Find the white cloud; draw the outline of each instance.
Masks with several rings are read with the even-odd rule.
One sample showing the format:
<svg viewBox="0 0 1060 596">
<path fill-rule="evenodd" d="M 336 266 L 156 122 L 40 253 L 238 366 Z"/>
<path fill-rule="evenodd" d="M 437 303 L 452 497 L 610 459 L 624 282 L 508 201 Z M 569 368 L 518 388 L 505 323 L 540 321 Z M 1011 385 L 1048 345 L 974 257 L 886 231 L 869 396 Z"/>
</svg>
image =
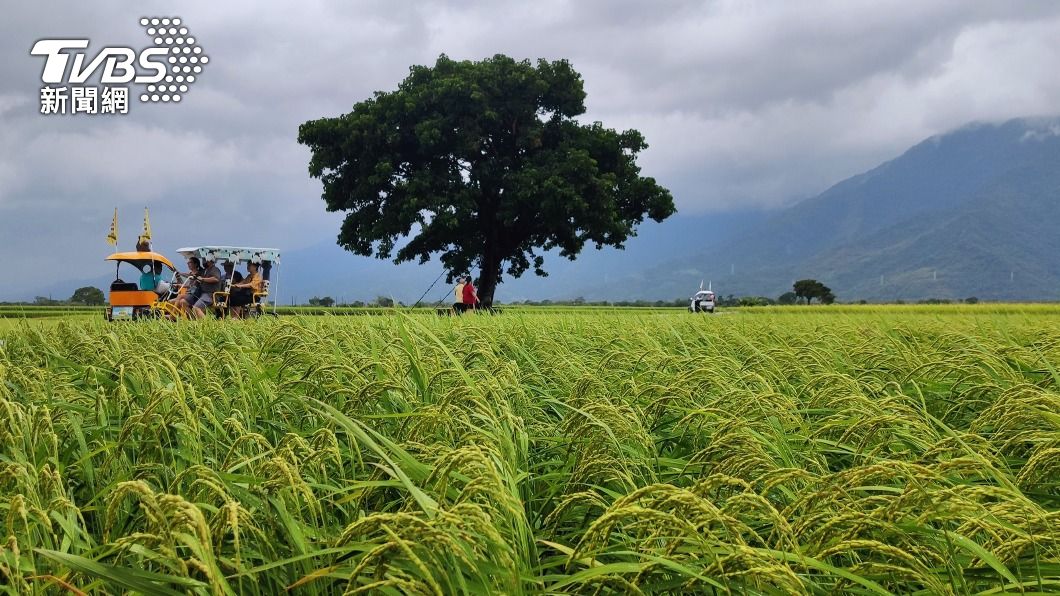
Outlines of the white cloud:
<svg viewBox="0 0 1060 596">
<path fill-rule="evenodd" d="M 47 172 L 53 175 L 34 181 L 39 187 L 59 191 L 54 200 L 62 200 L 66 194 L 84 193 L 86 189 L 106 188 L 108 196 L 117 201 L 138 203 L 155 199 L 169 191 L 199 180 L 220 177 L 236 171 L 250 173 L 261 166 L 255 166 L 253 155 L 229 140 L 211 138 L 199 132 L 187 133 L 140 125 L 119 123 L 107 129 L 98 128 L 82 132 L 48 132 L 31 139 L 21 149 L 18 164 L 25 178 Z"/>
</svg>

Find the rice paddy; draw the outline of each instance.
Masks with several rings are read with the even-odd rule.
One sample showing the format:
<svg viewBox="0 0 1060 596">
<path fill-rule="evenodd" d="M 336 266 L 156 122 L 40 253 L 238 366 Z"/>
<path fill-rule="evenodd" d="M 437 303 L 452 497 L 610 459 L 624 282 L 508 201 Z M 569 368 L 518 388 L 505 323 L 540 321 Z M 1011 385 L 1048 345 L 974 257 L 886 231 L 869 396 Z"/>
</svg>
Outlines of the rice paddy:
<svg viewBox="0 0 1060 596">
<path fill-rule="evenodd" d="M 761 309 L 711 317 L 678 312 L 594 311 L 445 318 L 422 314 L 367 317 L 288 317 L 250 322 L 104 324 L 100 321 L 16 322 L 0 329 L 0 591 L 12 594 L 147 593 L 156 594 L 533 593 L 1039 593 L 1060 591 L 1060 321 L 1053 309 L 956 307 Z"/>
</svg>

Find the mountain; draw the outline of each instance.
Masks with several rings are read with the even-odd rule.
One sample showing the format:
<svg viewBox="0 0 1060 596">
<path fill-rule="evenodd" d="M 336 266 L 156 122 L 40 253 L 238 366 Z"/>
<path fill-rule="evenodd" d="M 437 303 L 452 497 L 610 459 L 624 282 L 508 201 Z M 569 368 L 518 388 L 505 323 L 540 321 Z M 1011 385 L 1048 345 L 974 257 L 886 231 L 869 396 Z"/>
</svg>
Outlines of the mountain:
<svg viewBox="0 0 1060 596">
<path fill-rule="evenodd" d="M 702 215 L 676 215 L 661 223 L 647 221 L 639 227 L 637 236 L 629 239 L 624 250 L 586 246 L 576 261 L 570 261 L 553 252 L 545 254 L 545 270 L 550 274 L 543 278 L 527 272 L 520 280 L 507 278 L 497 289 L 497 299 L 503 302 L 551 299 L 574 299 L 586 287 L 602 287 L 656 264 L 682 255 L 693 254 L 712 242 L 723 241 L 762 222 L 765 216 L 756 210 Z M 422 265 L 411 263 L 395 265 L 390 262 L 354 255 L 341 249 L 330 239 L 308 247 L 283 251 L 282 264 L 274 273 L 272 283 L 273 296 L 282 304 L 305 303 L 313 296 L 331 296 L 342 302 L 369 301 L 383 295 L 410 305 L 422 296 L 426 304 L 448 299 L 451 287 L 438 277 L 442 272 L 442 266 L 435 261 Z M 114 278 L 113 268 L 100 267 L 98 276 L 58 281 L 26 293 L 7 291 L 0 284 L 0 300 L 31 300 L 36 296 L 67 299 L 76 288 L 89 285 L 105 289 Z M 629 289 L 623 288 L 612 300 L 623 299 Z"/>
<path fill-rule="evenodd" d="M 696 256 L 670 261 L 628 277 L 615 285 L 586 293 L 587 299 L 609 294 L 619 287 L 644 287 L 649 279 L 656 296 L 684 295 L 695 289 L 700 279 L 710 279 L 721 294 L 776 296 L 791 289 L 793 279 L 816 278 L 832 288 L 840 300 L 907 300 L 976 297 L 989 300 L 1057 300 L 1060 296 L 1060 233 L 1060 119 L 1018 119 L 999 124 L 974 124 L 921 142 L 893 160 L 837 184 L 818 195 L 776 213 L 751 230 Z"/>
<path fill-rule="evenodd" d="M 550 274 L 546 277 L 539 277 L 530 272 L 515 280 L 506 275 L 495 296 L 502 302 L 551 299 L 558 300 L 577 298 L 583 289 L 604 287 L 656 264 L 682 255 L 693 254 L 712 242 L 724 241 L 762 222 L 765 216 L 756 210 L 702 215 L 676 215 L 661 223 L 647 221 L 639 227 L 637 236 L 630 238 L 623 250 L 606 247 L 600 251 L 587 245 L 575 261 L 571 261 L 559 256 L 557 251 L 546 252 L 544 269 Z M 442 272 L 442 266 L 435 261 L 422 265 L 411 263 L 395 265 L 388 261 L 358 256 L 344 251 L 332 242 L 323 242 L 307 248 L 288 252 L 284 256 L 279 285 L 281 303 L 306 302 L 310 297 L 329 295 L 341 301 L 371 300 L 385 295 L 409 304 L 423 296 L 423 301 L 429 303 L 448 299 L 449 286 L 442 277 L 431 289 L 431 284 Z M 611 300 L 624 299 L 627 289 L 621 289 Z"/>
<path fill-rule="evenodd" d="M 694 215 L 678 214 L 663 223 L 645 222 L 623 250 L 586 248 L 574 262 L 546 253 L 547 278 L 526 274 L 519 280 L 508 279 L 498 287 L 498 301 L 585 298 L 589 300 L 668 299 L 689 295 L 706 279 L 719 294 L 779 296 L 797 279 L 816 278 L 830 287 L 841 301 L 881 301 L 976 297 L 986 300 L 1060 300 L 1060 119 L 1017 119 L 999 124 L 974 124 L 923 141 L 889 162 L 840 182 L 819 195 L 770 213 L 750 211 Z M 307 248 L 286 251 L 273 288 L 280 303 L 305 303 L 310 297 L 329 295 L 341 301 L 369 301 L 383 295 L 404 302 L 449 300 L 444 278 L 431 285 L 443 270 L 438 263 L 400 265 L 345 253 L 329 240 Z M 27 294 L 68 297 L 75 288 L 96 280 L 70 280 Z M 20 298 L 6 295 L 0 287 L 0 299 Z"/>
</svg>

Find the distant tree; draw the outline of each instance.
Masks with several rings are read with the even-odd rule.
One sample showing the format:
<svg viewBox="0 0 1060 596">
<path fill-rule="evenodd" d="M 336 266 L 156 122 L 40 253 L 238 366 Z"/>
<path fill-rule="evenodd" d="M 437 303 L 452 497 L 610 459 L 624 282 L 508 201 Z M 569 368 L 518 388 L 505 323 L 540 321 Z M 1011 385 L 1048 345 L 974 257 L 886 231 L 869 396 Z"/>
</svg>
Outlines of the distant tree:
<svg viewBox="0 0 1060 596">
<path fill-rule="evenodd" d="M 744 296 L 739 299 L 739 306 L 767 306 L 773 304 L 772 300 L 766 297 L 758 296 Z"/>
<path fill-rule="evenodd" d="M 379 295 L 375 300 L 373 304 L 375 306 L 388 308 L 393 307 L 395 303 L 393 299 L 385 296 Z"/>
<path fill-rule="evenodd" d="M 105 301 L 105 296 L 102 290 L 91 286 L 85 286 L 75 290 L 69 300 L 70 303 L 94 306 L 104 305 Z"/>
<path fill-rule="evenodd" d="M 973 296 L 965 299 L 964 302 L 967 304 L 976 304 L 980 301 L 977 297 Z"/>
<path fill-rule="evenodd" d="M 777 299 L 777 303 L 783 305 L 793 305 L 797 303 L 798 298 L 794 292 L 786 292 L 780 295 Z"/>
<path fill-rule="evenodd" d="M 48 297 L 40 296 L 36 296 L 34 300 L 33 304 L 37 306 L 54 306 L 62 304 L 60 301 L 54 300 Z"/>
<path fill-rule="evenodd" d="M 325 307 L 331 307 L 335 305 L 335 299 L 329 296 L 325 296 L 319 300 L 319 305 Z"/>
<path fill-rule="evenodd" d="M 798 300 L 808 303 L 816 293 L 816 289 L 819 282 L 811 279 L 804 279 L 794 282 L 793 287 L 793 292 Z"/>
<path fill-rule="evenodd" d="M 717 296 L 715 301 L 717 306 L 724 307 L 730 307 L 739 306 L 739 299 L 734 296 L 732 293 L 724 297 Z"/>
<path fill-rule="evenodd" d="M 587 245 L 621 247 L 647 217 L 660 222 L 676 212 L 671 193 L 652 178 L 642 176 L 635 159 L 648 146 L 638 130 L 619 131 L 578 119 L 586 110 L 582 78 L 566 60 L 517 61 L 501 54 L 478 62 L 453 60 L 442 55 L 433 66 L 415 66 L 395 91 L 375 93 L 373 97 L 355 104 L 348 114 L 305 122 L 299 128 L 298 141 L 310 149 L 309 175 L 321 179 L 327 211 L 347 213 L 338 238 L 340 246 L 359 255 L 424 263 L 437 254 L 451 276 L 478 267 L 478 294 L 483 306 L 490 306 L 503 273 L 517 278 L 529 269 L 544 276 L 542 252 L 557 248 L 560 255 L 572 259 Z"/>
<path fill-rule="evenodd" d="M 806 304 L 811 304 L 813 299 L 818 299 L 825 304 L 830 304 L 835 301 L 835 297 L 830 288 L 818 281 L 813 279 L 805 279 L 796 281 L 793 285 L 793 291 L 797 298 L 804 300 Z"/>
</svg>

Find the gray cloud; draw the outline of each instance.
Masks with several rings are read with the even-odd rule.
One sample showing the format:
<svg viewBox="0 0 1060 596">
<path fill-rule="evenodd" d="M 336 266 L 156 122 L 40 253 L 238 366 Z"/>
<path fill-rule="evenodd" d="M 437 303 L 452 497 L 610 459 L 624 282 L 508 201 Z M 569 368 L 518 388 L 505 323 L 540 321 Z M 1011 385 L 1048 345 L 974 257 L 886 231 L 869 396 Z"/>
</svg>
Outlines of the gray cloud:
<svg viewBox="0 0 1060 596">
<path fill-rule="evenodd" d="M 890 157 L 916 141 L 971 121 L 1054 113 L 1059 104 L 1060 4 L 1039 2 L 850 0 L 667 2 L 545 0 L 533 3 L 464 1 L 408 3 L 318 1 L 287 4 L 188 2 L 178 10 L 212 60 L 180 106 L 133 105 L 128 117 L 45 117 L 37 113 L 42 60 L 27 54 L 36 38 L 88 36 L 94 45 L 147 45 L 136 19 L 177 10 L 161 3 L 139 3 L 135 9 L 114 0 L 94 3 L 7 6 L 0 33 L 0 249 L 9 280 L 0 283 L 0 296 L 18 295 L 55 278 L 60 270 L 97 271 L 112 207 L 122 208 L 123 244 L 135 237 L 142 205 L 151 206 L 156 235 L 170 245 L 223 240 L 295 248 L 334 238 L 339 216 L 323 212 L 318 183 L 306 177 L 308 153 L 294 142 L 298 125 L 305 120 L 342 113 L 377 89 L 394 89 L 411 64 L 431 63 L 442 52 L 456 58 L 480 58 L 503 52 L 520 58 L 568 58 L 583 75 L 589 95 L 587 119 L 644 132 L 651 147 L 642 158 L 643 170 L 671 188 L 683 213 L 777 206 L 808 195 Z"/>
</svg>

